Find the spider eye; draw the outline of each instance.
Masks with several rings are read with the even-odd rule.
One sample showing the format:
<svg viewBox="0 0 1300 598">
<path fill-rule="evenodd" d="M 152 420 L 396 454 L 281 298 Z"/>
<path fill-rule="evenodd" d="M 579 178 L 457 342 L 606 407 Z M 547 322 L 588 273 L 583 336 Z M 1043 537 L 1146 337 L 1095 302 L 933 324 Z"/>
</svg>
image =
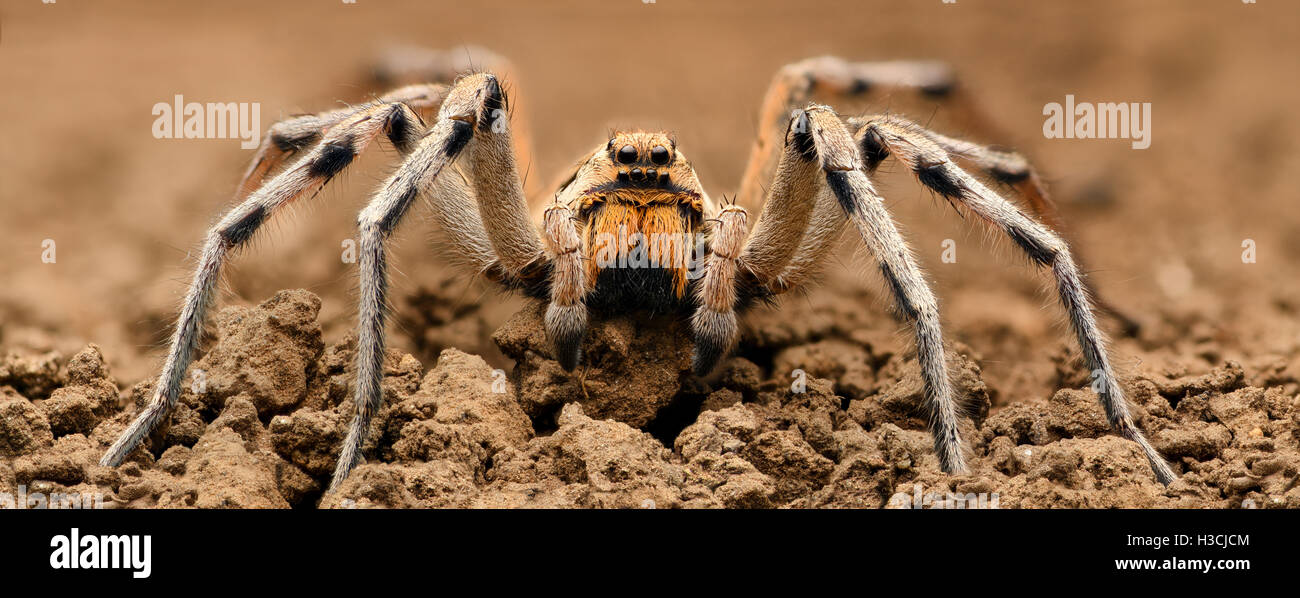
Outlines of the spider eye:
<svg viewBox="0 0 1300 598">
<path fill-rule="evenodd" d="M 665 165 L 669 162 L 670 156 L 669 151 L 663 146 L 659 145 L 651 149 L 650 156 L 652 162 L 657 165 Z"/>
<path fill-rule="evenodd" d="M 636 161 L 638 153 L 635 147 L 631 145 L 625 145 L 617 152 L 617 160 L 621 163 L 626 164 L 630 164 Z"/>
</svg>

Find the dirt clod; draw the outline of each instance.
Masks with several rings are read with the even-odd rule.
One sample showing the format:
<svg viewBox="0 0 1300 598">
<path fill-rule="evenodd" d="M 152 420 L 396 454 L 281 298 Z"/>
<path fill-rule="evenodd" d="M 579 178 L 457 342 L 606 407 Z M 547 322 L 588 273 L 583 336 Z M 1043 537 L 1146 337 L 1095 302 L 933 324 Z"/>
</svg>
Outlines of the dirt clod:
<svg viewBox="0 0 1300 598">
<path fill-rule="evenodd" d="M 552 348 L 541 325 L 543 310 L 541 305 L 534 305 L 520 312 L 493 335 L 494 340 L 505 354 L 516 361 L 515 378 L 519 384 L 521 406 L 533 418 L 568 402 L 582 403 L 592 417 L 617 419 L 636 427 L 647 425 L 682 390 L 682 377 L 690 370 L 690 344 L 679 322 L 671 317 L 647 322 L 632 316 L 621 316 L 591 323 L 581 361 L 574 373 L 565 372 L 552 357 Z"/>
<path fill-rule="evenodd" d="M 592 325 L 584 367 L 567 374 L 551 359 L 536 307 L 527 308 L 496 333 L 496 343 L 519 362 L 513 376 L 455 348 L 444 349 L 427 372 L 415 357 L 391 350 L 384 360 L 385 405 L 375 420 L 363 463 L 335 494 L 323 495 L 352 412 L 351 373 L 356 344 L 351 336 L 327 348 L 316 320 L 321 300 L 304 291 L 283 291 L 258 306 L 224 310 L 213 349 L 199 361 L 209 385 L 187 387 L 167 428 L 121 468 L 102 468 L 96 460 L 153 392 L 151 382 L 132 386 L 123 402 L 99 348 L 92 345 L 23 384 L 28 390 L 57 379 L 44 398 L 32 400 L 11 386 L 0 387 L 0 482 L 104 495 L 108 507 L 239 508 L 335 507 L 866 508 L 950 505 L 953 497 L 1006 507 L 1186 507 L 1297 506 L 1299 402 L 1279 384 L 1253 387 L 1250 369 L 1234 361 L 1209 368 L 1150 368 L 1127 379 L 1135 417 L 1182 476 L 1168 488 L 1157 484 L 1138 446 L 1114 434 L 1087 384 L 995 408 L 977 355 L 961 344 L 949 353 L 954 384 L 968 401 L 966 428 L 971 474 L 950 476 L 939 471 L 926 424 L 915 360 L 885 339 L 861 334 L 811 341 L 753 330 L 773 352 L 769 367 L 735 356 L 704 380 L 686 373 L 690 350 L 677 323 L 617 318 Z M 662 413 L 682 400 L 693 406 L 669 438 L 648 433 Z M 1054 369 L 1072 373 L 1065 351 Z M 805 372 L 797 384 L 790 381 L 793 368 Z M 747 339 L 741 349 L 763 354 Z"/>
</svg>

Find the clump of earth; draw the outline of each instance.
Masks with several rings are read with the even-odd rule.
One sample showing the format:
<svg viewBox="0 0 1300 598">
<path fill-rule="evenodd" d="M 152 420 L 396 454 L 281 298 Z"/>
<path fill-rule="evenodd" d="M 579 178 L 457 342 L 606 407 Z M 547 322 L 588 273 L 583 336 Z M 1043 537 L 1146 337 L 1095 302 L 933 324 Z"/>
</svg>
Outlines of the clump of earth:
<svg viewBox="0 0 1300 598">
<path fill-rule="evenodd" d="M 207 353 L 191 367 L 191 380 L 168 424 L 118 468 L 100 467 L 97 460 L 152 393 L 152 382 L 120 386 L 96 344 L 72 354 L 0 349 L 0 493 L 97 495 L 111 508 L 282 508 L 569 507 L 626 508 L 1137 507 L 1300 508 L 1300 354 L 1281 354 L 1251 362 L 1192 360 L 1139 364 L 1123 377 L 1137 421 L 1181 476 L 1168 488 L 1156 482 L 1140 449 L 1111 431 L 1066 338 L 1049 357 L 1057 389 L 1007 402 L 984 378 L 980 354 L 958 341 L 949 346 L 950 369 L 966 405 L 971 474 L 949 476 L 939 470 L 920 406 L 920 375 L 896 324 L 862 320 L 842 301 L 795 307 L 833 317 L 798 317 L 786 312 L 760 312 L 751 316 L 739 351 L 708 378 L 689 374 L 690 345 L 678 320 L 625 317 L 593 322 L 581 367 L 566 373 L 552 358 L 536 306 L 525 307 L 491 337 L 515 367 L 499 370 L 478 356 L 447 347 L 429 365 L 399 350 L 387 353 L 384 376 L 385 405 L 374 423 L 362 464 L 335 494 L 323 493 L 352 413 L 353 338 L 327 345 L 318 320 L 322 300 L 304 290 L 280 291 L 258 306 L 223 308 Z"/>
</svg>

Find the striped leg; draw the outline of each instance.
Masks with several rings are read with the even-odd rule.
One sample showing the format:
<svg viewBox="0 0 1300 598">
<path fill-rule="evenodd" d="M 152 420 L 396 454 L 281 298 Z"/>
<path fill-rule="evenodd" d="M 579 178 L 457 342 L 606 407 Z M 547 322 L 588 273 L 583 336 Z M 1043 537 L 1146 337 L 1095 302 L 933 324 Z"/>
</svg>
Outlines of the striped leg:
<svg viewBox="0 0 1300 598">
<path fill-rule="evenodd" d="M 1050 229 L 1032 218 L 954 164 L 948 153 L 916 124 L 894 117 L 882 117 L 868 122 L 860 134 L 871 143 L 878 143 L 881 151 L 894 155 L 914 173 L 922 184 L 951 201 L 963 206 L 994 227 L 1001 230 L 1036 263 L 1052 270 L 1058 292 L 1080 346 L 1087 367 L 1091 370 L 1096 391 L 1112 426 L 1123 435 L 1139 445 L 1148 459 L 1157 479 L 1166 486 L 1177 477 L 1133 421 L 1107 352 L 1105 338 L 1094 316 L 1086 285 L 1067 244 Z"/>
<path fill-rule="evenodd" d="M 468 246 L 473 249 L 470 261 L 484 261 L 489 254 L 496 257 L 491 266 L 515 276 L 543 257 L 538 236 L 528 222 L 528 206 L 524 203 L 511 146 L 506 100 L 495 75 L 480 73 L 462 78 L 449 93 L 439 110 L 438 119 L 401 167 L 386 181 L 359 217 L 360 241 L 359 269 L 360 287 L 357 364 L 357 378 L 354 395 L 356 410 L 331 481 L 330 491 L 335 491 L 359 462 L 372 420 L 382 404 L 382 377 L 388 285 L 385 243 L 418 196 L 426 190 L 454 191 L 450 197 L 433 197 L 435 216 L 446 230 L 449 217 L 463 210 L 452 203 L 465 196 L 465 189 L 455 185 L 439 184 L 439 177 L 461 155 L 466 153 L 470 181 L 482 220 L 455 230 L 470 232 L 483 230 L 491 248 L 472 239 L 452 239 L 453 246 Z"/>
<path fill-rule="evenodd" d="M 378 134 L 387 133 L 397 147 L 409 146 L 418 136 L 418 120 L 410 108 L 401 103 L 373 105 L 344 119 L 329 129 L 321 142 L 295 164 L 278 175 L 225 215 L 209 232 L 172 338 L 167 359 L 157 382 L 152 400 L 102 457 L 100 463 L 105 466 L 118 466 L 160 422 L 169 415 L 179 397 L 184 377 L 197 349 L 202 326 L 213 302 L 214 290 L 224 264 L 231 253 L 244 245 L 264 223 L 283 207 L 304 196 L 314 193 L 350 164 Z"/>
</svg>

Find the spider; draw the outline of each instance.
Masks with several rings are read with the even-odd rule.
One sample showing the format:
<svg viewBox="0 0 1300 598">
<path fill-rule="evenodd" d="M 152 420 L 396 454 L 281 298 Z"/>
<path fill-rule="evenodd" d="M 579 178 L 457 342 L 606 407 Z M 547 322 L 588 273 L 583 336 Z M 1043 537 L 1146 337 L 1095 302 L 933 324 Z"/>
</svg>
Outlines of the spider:
<svg viewBox="0 0 1300 598">
<path fill-rule="evenodd" d="M 941 135 L 896 115 L 840 116 L 832 107 L 812 102 L 812 92 L 846 99 L 880 89 L 952 96 L 954 83 L 947 66 L 929 62 L 854 63 L 823 56 L 782 67 L 765 96 L 755 145 L 735 200 L 712 201 L 672 134 L 618 130 L 584 156 L 533 215 L 519 172 L 508 97 L 500 79 L 488 70 L 402 87 L 366 104 L 280 121 L 269 130 L 239 189 L 240 202 L 209 230 L 152 399 L 100 460 L 104 466 L 118 466 L 169 413 L 176 403 L 224 262 L 279 210 L 325 186 L 377 137 L 385 136 L 403 157 L 400 167 L 383 182 L 359 216 L 359 309 L 354 415 L 329 488 L 337 489 L 361 459 L 360 449 L 380 405 L 388 288 L 385 242 L 418 198 L 424 198 L 450 257 L 502 287 L 547 302 L 543 325 L 554 347 L 554 358 L 569 372 L 579 364 L 589 318 L 626 310 L 688 318 L 694 344 L 692 369 L 705 376 L 738 342 L 737 314 L 749 306 L 808 285 L 850 223 L 874 258 L 901 316 L 912 325 L 935 453 L 945 473 L 968 472 L 953 386 L 948 376 L 937 301 L 871 180 L 879 165 L 891 156 L 912 172 L 921 185 L 1004 234 L 1035 264 L 1049 270 L 1111 426 L 1141 447 L 1160 483 L 1170 484 L 1176 475 L 1135 424 L 1114 373 L 1081 268 L 1060 234 L 1057 218 L 1037 174 L 1021 155 Z M 1035 217 L 1006 199 L 956 164 L 960 159 L 1020 193 Z M 290 156 L 297 159 L 265 181 Z"/>
</svg>

